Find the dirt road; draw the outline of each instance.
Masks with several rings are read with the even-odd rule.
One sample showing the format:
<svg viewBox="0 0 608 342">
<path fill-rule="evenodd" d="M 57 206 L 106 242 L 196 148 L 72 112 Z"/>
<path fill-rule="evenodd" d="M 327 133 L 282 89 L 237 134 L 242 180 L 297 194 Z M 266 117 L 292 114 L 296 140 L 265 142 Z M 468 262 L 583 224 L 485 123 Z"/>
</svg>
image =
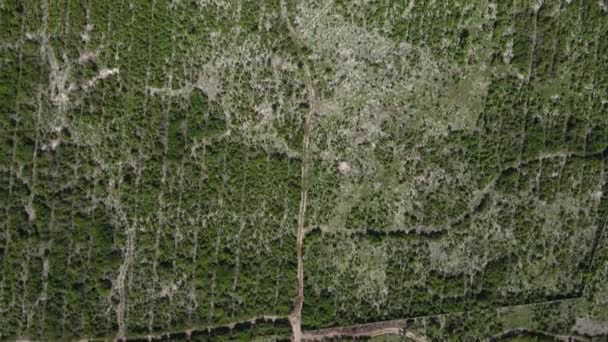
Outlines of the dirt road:
<svg viewBox="0 0 608 342">
<path fill-rule="evenodd" d="M 288 318 L 292 327 L 293 336 L 293 340 L 299 342 L 302 336 L 301 327 L 301 313 L 304 299 L 303 288 L 304 275 L 303 272 L 302 251 L 304 232 L 305 217 L 307 202 L 308 175 L 309 163 L 309 152 L 310 134 L 312 129 L 313 117 L 317 110 L 317 96 L 310 67 L 301 54 L 301 40 L 299 34 L 292 25 L 289 19 L 286 0 L 281 0 L 281 14 L 288 28 L 290 35 L 296 46 L 298 54 L 304 73 L 307 91 L 309 109 L 303 130 L 303 139 L 301 177 L 301 197 L 297 222 L 296 245 L 297 267 L 297 277 L 296 294 L 293 311 Z"/>
</svg>

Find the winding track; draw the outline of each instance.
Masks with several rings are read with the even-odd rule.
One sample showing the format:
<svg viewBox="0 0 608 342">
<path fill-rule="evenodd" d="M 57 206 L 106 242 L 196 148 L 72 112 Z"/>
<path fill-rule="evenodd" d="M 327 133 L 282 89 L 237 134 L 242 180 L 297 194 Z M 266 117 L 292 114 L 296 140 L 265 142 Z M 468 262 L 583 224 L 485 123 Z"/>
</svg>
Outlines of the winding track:
<svg viewBox="0 0 608 342">
<path fill-rule="evenodd" d="M 304 299 L 303 290 L 303 272 L 302 249 L 304 237 L 304 227 L 307 202 L 308 173 L 309 165 L 309 153 L 310 133 L 312 129 L 313 116 L 317 111 L 317 95 L 314 87 L 312 75 L 309 65 L 303 57 L 301 53 L 301 40 L 299 34 L 292 25 L 289 19 L 286 0 L 281 0 L 281 14 L 285 22 L 291 37 L 297 49 L 297 53 L 303 68 L 308 96 L 309 109 L 306 119 L 303 131 L 302 165 L 301 170 L 301 196 L 297 223 L 296 244 L 297 266 L 297 277 L 296 294 L 293 311 L 288 318 L 292 327 L 293 337 L 293 341 L 298 342 L 302 340 L 301 321 L 301 313 Z"/>
</svg>

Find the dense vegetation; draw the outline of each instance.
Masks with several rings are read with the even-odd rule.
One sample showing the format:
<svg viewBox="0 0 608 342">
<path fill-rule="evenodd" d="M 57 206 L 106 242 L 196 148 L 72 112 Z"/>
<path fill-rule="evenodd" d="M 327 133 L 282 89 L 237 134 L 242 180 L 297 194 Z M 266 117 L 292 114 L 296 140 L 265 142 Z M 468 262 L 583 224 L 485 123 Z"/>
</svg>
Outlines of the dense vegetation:
<svg viewBox="0 0 608 342">
<path fill-rule="evenodd" d="M 302 192 L 308 192 L 303 253 L 304 289 L 303 330 L 409 318 L 408 327 L 432 340 L 524 339 L 543 340 L 556 335 L 608 335 L 608 233 L 603 231 L 608 214 L 608 5 L 602 0 L 285 1 L 281 1 L 131 0 L 0 0 L 0 318 L 0 340 L 23 338 L 49 340 L 164 337 L 175 340 L 288 339 L 296 285 L 296 229 Z M 303 149 L 304 121 L 309 110 L 314 112 L 309 151 Z M 304 157 L 310 161 L 307 182 L 301 182 Z M 306 82 L 313 82 L 317 97 L 312 98 Z M 299 36 L 290 35 L 287 20 L 291 21 Z"/>
</svg>

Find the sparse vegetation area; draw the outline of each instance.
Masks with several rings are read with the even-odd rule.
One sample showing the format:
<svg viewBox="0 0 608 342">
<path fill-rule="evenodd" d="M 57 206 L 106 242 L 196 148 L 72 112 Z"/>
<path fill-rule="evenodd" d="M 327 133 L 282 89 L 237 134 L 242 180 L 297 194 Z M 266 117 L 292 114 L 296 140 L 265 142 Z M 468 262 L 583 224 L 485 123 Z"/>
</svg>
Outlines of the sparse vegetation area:
<svg viewBox="0 0 608 342">
<path fill-rule="evenodd" d="M 0 318 L 0 340 L 280 340 L 361 338 L 424 341 L 502 341 L 595 340 L 608 337 L 608 181 L 608 7 L 604 0 L 438 1 L 156 0 L 152 1 L 0 0 Z"/>
</svg>

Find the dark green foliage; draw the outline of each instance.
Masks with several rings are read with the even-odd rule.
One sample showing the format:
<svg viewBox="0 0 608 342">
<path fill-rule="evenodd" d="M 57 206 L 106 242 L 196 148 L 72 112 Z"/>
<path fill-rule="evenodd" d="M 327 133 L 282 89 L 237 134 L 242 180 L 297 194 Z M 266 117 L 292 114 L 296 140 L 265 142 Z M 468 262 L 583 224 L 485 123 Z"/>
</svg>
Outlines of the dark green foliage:
<svg viewBox="0 0 608 342">
<path fill-rule="evenodd" d="M 175 341 L 289 340 L 296 281 L 296 230 L 303 189 L 308 197 L 305 220 L 303 329 L 423 316 L 411 324 L 432 340 L 477 340 L 498 335 L 515 324 L 503 308 L 521 304 L 537 331 L 569 333 L 580 315 L 606 319 L 606 243 L 608 136 L 608 23 L 603 1 L 333 1 L 288 1 L 284 18 L 279 0 L 248 1 L 26 1 L 8 0 L 0 4 L 0 339 L 63 340 L 128 337 L 145 340 L 150 333 Z M 548 335 L 520 332 L 503 340 L 545 340 Z M 309 112 L 313 110 L 309 149 L 304 150 L 304 127 Z M 580 297 L 581 301 L 568 307 L 564 299 Z M 561 301 L 529 307 L 527 302 Z M 308 174 L 302 175 L 304 160 L 309 162 Z M 274 321 L 259 318 L 265 314 L 279 317 Z M 298 33 L 292 36 L 286 18 Z"/>
</svg>

